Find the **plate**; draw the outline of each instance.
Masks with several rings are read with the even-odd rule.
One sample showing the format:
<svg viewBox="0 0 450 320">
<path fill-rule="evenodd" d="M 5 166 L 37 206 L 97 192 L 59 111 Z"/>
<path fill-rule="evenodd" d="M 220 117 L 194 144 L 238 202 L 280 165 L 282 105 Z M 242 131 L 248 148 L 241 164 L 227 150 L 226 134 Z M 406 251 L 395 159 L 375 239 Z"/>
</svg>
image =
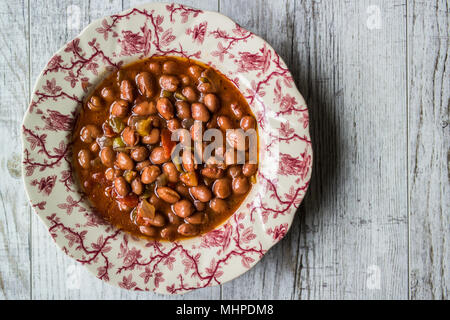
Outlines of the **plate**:
<svg viewBox="0 0 450 320">
<path fill-rule="evenodd" d="M 200 10 L 177 4 L 163 4 L 153 3 L 134 8 L 93 22 L 52 57 L 38 78 L 22 127 L 24 184 L 32 207 L 45 225 L 56 244 L 68 255 L 86 267 L 101 280 L 128 290 L 150 290 L 166 294 L 180 294 L 199 288 L 222 284 L 244 273 L 257 263 L 270 248 L 284 237 L 308 188 L 312 169 L 312 149 L 309 131 L 308 110 L 303 98 L 296 88 L 292 76 L 283 60 L 268 43 L 219 13 Z M 117 229 L 100 219 L 79 190 L 72 176 L 70 138 L 77 113 L 85 96 L 109 73 L 130 62 L 155 55 L 180 56 L 201 61 L 221 71 L 238 87 L 248 101 L 257 120 L 259 136 L 259 171 L 256 183 L 242 205 L 223 225 L 200 237 L 174 242 L 144 240 Z"/>
</svg>

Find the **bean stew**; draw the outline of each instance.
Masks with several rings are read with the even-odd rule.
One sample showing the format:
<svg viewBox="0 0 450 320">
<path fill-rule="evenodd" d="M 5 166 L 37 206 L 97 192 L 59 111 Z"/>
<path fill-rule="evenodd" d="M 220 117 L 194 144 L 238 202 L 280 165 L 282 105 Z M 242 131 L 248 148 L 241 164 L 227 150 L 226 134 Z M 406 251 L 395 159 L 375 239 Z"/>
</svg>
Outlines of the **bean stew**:
<svg viewBox="0 0 450 320">
<path fill-rule="evenodd" d="M 176 240 L 200 235 L 215 228 L 231 216 L 245 199 L 256 180 L 257 164 L 248 161 L 248 147 L 233 143 L 239 140 L 236 131 L 256 130 L 256 120 L 243 96 L 234 84 L 220 72 L 199 62 L 177 57 L 151 57 L 122 67 L 105 78 L 87 98 L 78 116 L 73 135 L 73 167 L 79 184 L 99 215 L 112 224 L 135 235 L 158 240 Z M 196 144 L 199 130 L 213 129 L 226 134 L 226 141 L 245 154 L 244 164 L 238 164 L 233 154 L 229 156 L 225 147 L 216 149 L 211 157 L 195 162 L 194 152 L 197 147 L 203 150 L 212 142 L 207 141 Z M 180 143 L 194 142 L 194 147 L 182 149 L 179 156 L 174 156 L 177 142 L 173 140 L 172 133 L 179 129 L 186 129 L 190 136 L 180 136 Z M 224 162 L 217 160 L 222 155 Z"/>
</svg>

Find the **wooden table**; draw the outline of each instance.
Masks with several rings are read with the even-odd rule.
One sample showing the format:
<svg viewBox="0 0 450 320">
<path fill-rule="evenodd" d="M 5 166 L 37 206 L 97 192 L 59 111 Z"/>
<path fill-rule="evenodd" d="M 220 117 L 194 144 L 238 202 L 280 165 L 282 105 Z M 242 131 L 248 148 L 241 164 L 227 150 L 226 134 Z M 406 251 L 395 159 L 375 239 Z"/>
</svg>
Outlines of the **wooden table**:
<svg viewBox="0 0 450 320">
<path fill-rule="evenodd" d="M 0 72 L 1 78 L 0 107 L 0 299 L 313 299 L 448 299 L 450 286 L 450 194 L 449 173 L 450 149 L 449 102 L 450 96 L 449 65 L 449 4 L 447 0 L 419 1 L 393 0 L 320 0 L 246 1 L 224 0 L 179 2 L 203 9 L 221 12 L 267 40 L 285 60 L 310 108 L 311 131 L 315 155 L 312 181 L 308 194 L 298 211 L 292 227 L 286 238 L 268 252 L 258 265 L 236 280 L 223 285 L 173 297 L 147 293 L 130 292 L 102 283 L 59 250 L 27 202 L 21 178 L 21 124 L 34 82 L 52 54 L 95 19 L 122 11 L 141 2 L 130 0 L 27 0 L 0 2 Z"/>
</svg>

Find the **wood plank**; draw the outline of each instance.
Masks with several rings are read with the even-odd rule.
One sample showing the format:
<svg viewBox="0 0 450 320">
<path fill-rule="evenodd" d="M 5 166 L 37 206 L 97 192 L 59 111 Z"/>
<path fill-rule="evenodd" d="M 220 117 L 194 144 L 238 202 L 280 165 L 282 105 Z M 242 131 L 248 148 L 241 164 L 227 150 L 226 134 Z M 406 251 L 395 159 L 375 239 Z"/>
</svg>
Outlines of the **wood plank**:
<svg viewBox="0 0 450 320">
<path fill-rule="evenodd" d="M 406 299 L 408 278 L 408 228 L 406 170 L 406 76 L 405 1 L 311 1 L 296 2 L 292 68 L 299 87 L 309 105 L 314 156 L 314 165 L 312 181 L 302 212 L 297 274 L 295 288 L 298 299 Z"/>
<path fill-rule="evenodd" d="M 29 32 L 28 17 L 29 11 L 26 1 L 0 2 L 0 124 L 0 174 L 2 178 L 0 182 L 0 262 L 0 300 L 11 299 L 29 299 L 31 294 L 30 275 L 30 220 L 31 210 L 28 204 L 25 192 L 16 192 L 24 189 L 21 177 L 21 124 L 24 113 L 28 105 L 29 93 L 29 53 L 28 42 Z"/>
<path fill-rule="evenodd" d="M 450 281 L 450 215 L 450 177 L 449 173 L 450 159 L 450 128 L 449 124 L 450 78 L 448 57 L 449 53 L 449 2 L 444 0 L 408 2 L 408 98 L 409 112 L 408 143 L 410 222 L 410 298 L 415 299 L 449 299 Z"/>
<path fill-rule="evenodd" d="M 122 4 L 120 0 L 115 0 L 106 2 L 99 0 L 86 2 L 81 0 L 68 2 L 56 1 L 39 1 L 30 2 L 31 12 L 30 22 L 32 26 L 39 26 L 39 28 L 32 28 L 30 41 L 31 45 L 31 58 L 33 62 L 31 72 L 31 85 L 33 85 L 39 74 L 53 54 L 62 46 L 77 35 L 92 20 L 104 15 L 112 14 L 122 10 Z M 33 215 L 32 226 L 32 273 L 33 299 L 97 299 L 102 297 L 102 291 L 106 285 L 92 275 L 83 267 L 67 256 L 55 245 L 48 232 L 37 216 Z M 118 295 L 110 297 L 113 299 L 119 296 Z"/>
<path fill-rule="evenodd" d="M 190 299 L 201 300 L 216 299 L 220 299 L 221 295 L 221 286 L 216 286 L 211 288 L 205 288 L 193 291 L 182 295 L 166 296 L 158 294 L 150 293 L 143 293 L 125 292 L 122 289 L 122 296 L 128 298 L 139 297 L 147 299 L 156 299 L 179 300 Z M 177 3 L 187 5 L 204 10 L 217 11 L 218 9 L 218 2 L 214 1 L 194 0 L 185 0 L 181 1 L 176 1 Z M 125 10 L 129 8 L 143 4 L 148 3 L 148 1 L 142 0 L 125 0 L 123 4 Z"/>
<path fill-rule="evenodd" d="M 46 229 L 37 217 L 33 217 L 33 298 L 38 299 L 156 299 L 168 298 L 173 299 L 193 299 L 220 298 L 220 287 L 207 288 L 183 295 L 170 297 L 152 293 L 131 292 L 111 286 L 97 279 L 84 268 L 62 253 L 52 241 Z M 40 71 L 54 52 L 68 41 L 77 35 L 91 21 L 107 15 L 117 13 L 138 3 L 133 1 L 124 1 L 123 6 L 120 0 L 109 1 L 106 6 L 104 1 L 99 0 L 87 2 L 79 0 L 71 2 L 72 10 L 80 10 L 80 23 L 78 27 L 72 28 L 68 27 L 65 13 L 69 5 L 58 1 L 35 1 L 31 3 L 32 12 L 31 21 L 32 25 L 40 25 L 39 31 L 34 31 L 31 36 L 33 66 L 32 73 L 32 82 L 37 77 Z M 212 6 L 208 3 L 193 1 L 184 1 L 184 3 L 209 10 L 217 10 L 217 4 Z"/>
<path fill-rule="evenodd" d="M 223 285 L 223 299 L 291 299 L 295 297 L 295 281 L 297 265 L 299 260 L 298 251 L 300 228 L 300 220 L 298 214 L 289 232 L 285 239 L 271 249 L 266 255 L 255 267 L 236 279 Z M 245 11 L 240 5 L 236 5 L 236 1 L 228 0 L 220 0 L 220 12 L 228 16 L 245 28 L 264 38 L 281 56 L 288 66 L 292 67 L 292 42 L 294 23 L 294 1 L 249 1 L 245 3 Z"/>
</svg>

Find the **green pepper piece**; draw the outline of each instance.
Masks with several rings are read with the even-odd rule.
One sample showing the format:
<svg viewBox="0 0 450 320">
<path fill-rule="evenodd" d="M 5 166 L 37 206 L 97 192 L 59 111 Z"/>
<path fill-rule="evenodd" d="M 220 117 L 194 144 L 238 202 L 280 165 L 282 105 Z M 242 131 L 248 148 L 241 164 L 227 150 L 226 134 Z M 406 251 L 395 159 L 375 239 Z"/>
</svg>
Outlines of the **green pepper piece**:
<svg viewBox="0 0 450 320">
<path fill-rule="evenodd" d="M 138 121 L 136 124 L 136 130 L 140 136 L 145 136 L 149 135 L 152 128 L 152 122 L 153 120 L 150 116 L 149 118 L 142 120 Z"/>
<path fill-rule="evenodd" d="M 133 209 L 130 214 L 130 220 L 134 223 L 136 224 L 137 211 L 136 207 L 134 208 Z"/>
<path fill-rule="evenodd" d="M 178 155 L 177 155 L 175 156 L 174 156 L 172 161 L 175 165 L 177 169 L 180 173 L 184 173 L 185 171 L 183 169 L 181 162 L 181 160 L 180 160 Z"/>
<path fill-rule="evenodd" d="M 178 92 L 177 91 L 174 95 L 176 99 L 184 101 L 187 101 L 187 99 L 182 93 Z"/>
<path fill-rule="evenodd" d="M 162 90 L 161 95 L 164 97 L 168 98 L 172 96 L 172 93 L 171 92 L 166 90 Z"/>
<path fill-rule="evenodd" d="M 125 125 L 122 121 L 122 120 L 116 117 L 114 117 L 109 119 L 109 124 L 115 133 L 120 133 L 124 130 L 125 126 Z"/>
<path fill-rule="evenodd" d="M 113 144 L 113 149 L 115 149 L 122 148 L 126 146 L 123 140 L 122 141 L 122 137 L 116 137 L 115 139 L 114 137 Z"/>
<path fill-rule="evenodd" d="M 134 178 L 136 177 L 137 173 L 134 171 L 130 170 L 126 170 L 123 175 L 123 176 L 128 183 L 131 183 Z"/>
</svg>

